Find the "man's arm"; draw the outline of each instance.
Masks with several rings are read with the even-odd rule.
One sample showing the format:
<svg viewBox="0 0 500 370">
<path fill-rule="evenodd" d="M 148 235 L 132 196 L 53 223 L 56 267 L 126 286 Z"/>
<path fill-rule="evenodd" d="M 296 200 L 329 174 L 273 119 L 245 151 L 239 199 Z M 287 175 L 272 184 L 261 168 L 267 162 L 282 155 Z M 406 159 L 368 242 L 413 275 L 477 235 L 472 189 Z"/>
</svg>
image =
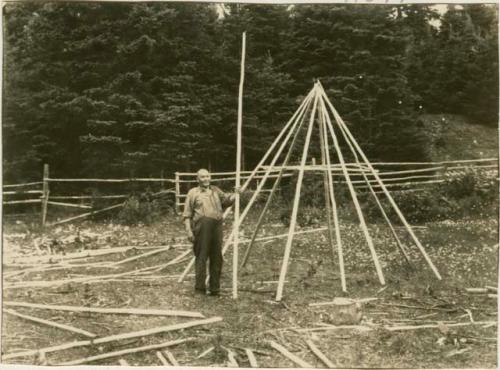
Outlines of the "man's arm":
<svg viewBox="0 0 500 370">
<path fill-rule="evenodd" d="M 186 230 L 187 236 L 189 241 L 192 242 L 194 241 L 194 236 L 191 225 L 191 220 L 193 216 L 192 201 L 192 194 L 193 193 L 189 192 L 186 197 L 186 201 L 185 202 L 183 215 L 185 228 Z"/>
</svg>

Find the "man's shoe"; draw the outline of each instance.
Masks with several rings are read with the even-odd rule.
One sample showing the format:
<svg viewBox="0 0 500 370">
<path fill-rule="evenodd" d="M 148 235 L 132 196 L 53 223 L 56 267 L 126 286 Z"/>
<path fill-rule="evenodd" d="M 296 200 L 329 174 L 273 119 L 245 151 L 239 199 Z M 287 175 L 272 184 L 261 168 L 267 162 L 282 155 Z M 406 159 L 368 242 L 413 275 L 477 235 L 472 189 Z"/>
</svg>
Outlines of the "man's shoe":
<svg viewBox="0 0 500 370">
<path fill-rule="evenodd" d="M 210 291 L 209 295 L 212 296 L 219 296 L 220 294 L 220 292 L 218 291 Z"/>
</svg>

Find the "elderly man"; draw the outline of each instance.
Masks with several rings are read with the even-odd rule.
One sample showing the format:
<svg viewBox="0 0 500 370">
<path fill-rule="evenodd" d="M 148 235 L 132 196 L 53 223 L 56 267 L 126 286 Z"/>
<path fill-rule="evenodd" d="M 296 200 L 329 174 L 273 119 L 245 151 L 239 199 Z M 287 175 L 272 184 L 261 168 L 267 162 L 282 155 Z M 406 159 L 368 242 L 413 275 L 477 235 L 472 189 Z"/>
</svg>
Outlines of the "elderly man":
<svg viewBox="0 0 500 370">
<path fill-rule="evenodd" d="M 206 264 L 209 259 L 209 287 L 210 295 L 216 296 L 219 295 L 220 285 L 220 278 L 223 259 L 221 250 L 223 237 L 222 232 L 222 223 L 223 209 L 232 205 L 236 195 L 225 193 L 217 187 L 210 184 L 211 175 L 206 169 L 200 169 L 197 173 L 198 181 L 199 185 L 188 192 L 183 215 L 188 238 L 193 243 L 195 258 L 195 293 L 206 294 L 206 288 L 205 284 L 206 276 Z"/>
</svg>

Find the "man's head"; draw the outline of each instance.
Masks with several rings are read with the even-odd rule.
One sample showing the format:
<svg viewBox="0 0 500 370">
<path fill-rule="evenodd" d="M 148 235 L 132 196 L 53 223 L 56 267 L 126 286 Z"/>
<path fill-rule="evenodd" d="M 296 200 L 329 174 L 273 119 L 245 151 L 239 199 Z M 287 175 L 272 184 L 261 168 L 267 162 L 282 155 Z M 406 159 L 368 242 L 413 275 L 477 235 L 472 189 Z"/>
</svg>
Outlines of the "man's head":
<svg viewBox="0 0 500 370">
<path fill-rule="evenodd" d="M 211 177 L 209 171 L 205 169 L 200 169 L 199 171 L 198 169 L 197 176 L 199 185 L 203 187 L 207 187 L 210 185 L 210 181 Z"/>
</svg>

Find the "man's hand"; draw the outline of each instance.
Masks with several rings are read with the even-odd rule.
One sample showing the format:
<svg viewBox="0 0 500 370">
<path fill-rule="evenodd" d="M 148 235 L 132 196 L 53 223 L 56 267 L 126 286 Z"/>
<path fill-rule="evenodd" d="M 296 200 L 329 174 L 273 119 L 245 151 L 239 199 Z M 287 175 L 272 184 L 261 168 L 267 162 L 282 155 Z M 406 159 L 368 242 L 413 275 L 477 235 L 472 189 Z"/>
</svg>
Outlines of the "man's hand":
<svg viewBox="0 0 500 370">
<path fill-rule="evenodd" d="M 194 241 L 194 235 L 192 231 L 193 230 L 188 230 L 187 233 L 187 237 L 189 242 L 193 243 Z"/>
</svg>

